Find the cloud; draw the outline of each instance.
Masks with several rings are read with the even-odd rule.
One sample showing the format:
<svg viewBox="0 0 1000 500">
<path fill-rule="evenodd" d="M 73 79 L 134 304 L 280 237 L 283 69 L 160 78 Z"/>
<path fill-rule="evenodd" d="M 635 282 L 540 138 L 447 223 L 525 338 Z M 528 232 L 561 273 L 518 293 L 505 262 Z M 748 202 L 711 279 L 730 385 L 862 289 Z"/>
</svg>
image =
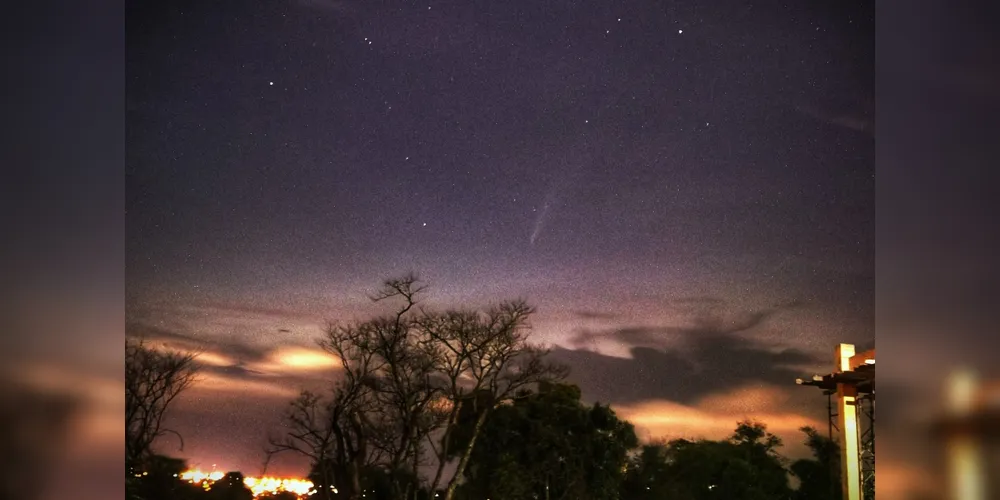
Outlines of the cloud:
<svg viewBox="0 0 1000 500">
<path fill-rule="evenodd" d="M 633 423 L 642 437 L 648 439 L 706 438 L 711 439 L 723 439 L 731 435 L 738 422 L 749 418 L 766 424 L 769 431 L 783 438 L 788 453 L 802 456 L 807 452 L 802 444 L 800 428 L 804 426 L 822 427 L 824 423 L 814 418 L 782 408 L 788 394 L 776 386 L 745 386 L 723 393 L 712 395 L 687 405 L 665 400 L 651 400 L 628 405 L 615 405 L 615 412 Z"/>
<path fill-rule="evenodd" d="M 197 355 L 197 362 L 203 366 L 216 367 L 228 367 L 233 365 L 235 361 L 231 358 L 214 352 L 186 351 Z"/>
<path fill-rule="evenodd" d="M 580 385 L 587 399 L 618 404 L 627 404 L 652 399 L 662 399 L 686 403 L 697 400 L 706 395 L 753 383 L 794 386 L 794 379 L 802 376 L 802 370 L 792 366 L 818 363 L 819 359 L 800 351 L 788 349 L 775 352 L 744 339 L 712 337 L 698 339 L 694 348 L 687 353 L 677 349 L 659 349 L 636 347 L 631 349 L 631 359 L 604 355 L 593 351 L 556 348 L 551 351 L 551 359 L 567 364 L 572 370 L 570 380 Z"/>
<path fill-rule="evenodd" d="M 681 326 L 631 326 L 627 325 L 608 330 L 580 330 L 569 342 L 580 347 L 591 346 L 603 342 L 611 342 L 632 346 L 659 347 L 670 345 L 693 336 L 729 336 L 747 332 L 761 325 L 778 313 L 799 307 L 802 303 L 794 302 L 756 311 L 732 311 L 722 299 L 706 297 L 693 297 L 668 301 L 664 306 L 680 316 L 689 318 L 689 324 Z"/>
<path fill-rule="evenodd" d="M 779 313 L 798 306 L 793 303 L 753 312 L 728 311 L 722 301 L 698 299 L 672 302 L 673 307 L 679 304 L 690 320 L 686 326 L 622 326 L 606 330 L 581 330 L 571 341 L 577 345 L 609 344 L 627 347 L 628 357 L 610 356 L 592 349 L 569 349 L 558 347 L 551 352 L 553 360 L 567 364 L 572 370 L 571 379 L 579 385 L 588 399 L 618 404 L 630 404 L 651 400 L 664 400 L 689 404 L 710 394 L 729 391 L 737 387 L 758 384 L 789 386 L 810 367 L 826 363 L 826 359 L 800 350 L 769 344 L 746 335 Z"/>
<path fill-rule="evenodd" d="M 708 395 L 698 401 L 697 406 L 704 410 L 725 414 L 748 414 L 773 412 L 776 408 L 786 405 L 790 399 L 788 392 L 776 386 L 760 385 L 749 385 L 740 387 L 728 392 Z"/>
<path fill-rule="evenodd" d="M 227 374 L 216 370 L 210 370 L 199 373 L 197 382 L 191 387 L 192 394 L 196 396 L 200 393 L 209 392 L 241 393 L 248 397 L 269 396 L 279 398 L 291 398 L 299 393 L 299 389 L 282 379 L 271 379 L 253 375 L 248 372 Z"/>
<path fill-rule="evenodd" d="M 211 335 L 199 335 L 192 333 L 185 333 L 172 329 L 140 323 L 127 324 L 127 337 L 134 338 L 140 338 L 157 348 L 166 348 L 199 354 L 200 360 L 209 364 L 217 365 L 222 363 L 226 360 L 255 361 L 263 360 L 267 350 L 241 341 L 236 336 L 222 337 Z"/>
<path fill-rule="evenodd" d="M 202 366 L 196 389 L 237 393 L 251 393 L 258 395 L 293 397 L 303 388 L 328 386 L 336 376 L 336 371 L 341 367 L 339 359 L 319 349 L 294 346 L 284 346 L 270 351 L 258 361 L 229 364 L 207 364 Z"/>
<path fill-rule="evenodd" d="M 309 372 L 318 371 L 326 371 L 341 368 L 341 363 L 338 358 L 320 349 L 289 346 L 275 349 L 269 353 L 265 362 L 258 365 L 259 369 L 273 371 Z"/>
<path fill-rule="evenodd" d="M 320 386 L 329 383 L 340 364 L 338 359 L 317 347 L 307 347 L 299 345 L 282 345 L 268 349 L 239 341 L 238 337 L 220 338 L 213 336 L 198 337 L 164 328 L 141 325 L 131 325 L 132 336 L 139 334 L 153 348 L 169 349 L 195 354 L 199 369 L 197 381 L 192 390 L 199 393 L 212 392 L 217 398 L 220 393 L 241 394 L 257 397 L 268 396 L 283 398 L 292 398 L 303 388 Z"/>
</svg>

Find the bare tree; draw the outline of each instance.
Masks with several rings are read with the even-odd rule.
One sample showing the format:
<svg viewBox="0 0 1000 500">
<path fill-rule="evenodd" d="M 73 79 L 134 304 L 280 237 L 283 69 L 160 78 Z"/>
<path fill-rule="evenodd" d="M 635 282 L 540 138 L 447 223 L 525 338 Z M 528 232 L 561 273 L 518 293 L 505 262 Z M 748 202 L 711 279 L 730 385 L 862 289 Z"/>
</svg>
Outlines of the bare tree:
<svg viewBox="0 0 1000 500">
<path fill-rule="evenodd" d="M 331 486 L 335 485 L 345 497 L 352 499 L 361 497 L 361 472 L 382 459 L 382 449 L 371 444 L 381 436 L 377 425 L 370 417 L 376 410 L 374 391 L 376 387 L 374 372 L 381 365 L 374 352 L 377 336 L 372 324 L 364 323 L 358 325 L 340 326 L 329 323 L 323 338 L 318 341 L 319 346 L 339 358 L 343 369 L 342 378 L 335 385 L 330 400 L 305 390 L 297 399 L 291 402 L 284 419 L 286 428 L 283 435 L 271 437 L 266 451 L 269 460 L 274 454 L 290 451 L 310 458 L 323 486 L 320 490 L 320 498 L 329 498 Z"/>
<path fill-rule="evenodd" d="M 395 426 L 394 432 L 386 433 L 395 440 L 388 443 L 390 460 L 387 465 L 391 472 L 408 472 L 411 480 L 401 492 L 404 498 L 409 496 L 409 490 L 417 488 L 418 468 L 421 463 L 421 446 L 427 435 L 440 425 L 432 404 L 439 396 L 439 388 L 435 381 L 435 370 L 438 364 L 435 351 L 429 346 L 429 338 L 422 336 L 417 319 L 420 315 L 409 315 L 416 304 L 416 295 L 424 290 L 415 276 L 410 275 L 400 279 L 387 281 L 374 299 L 378 301 L 390 299 L 399 299 L 403 302 L 393 319 L 378 322 L 378 342 L 373 346 L 385 369 L 379 371 L 381 382 L 376 393 L 381 404 L 382 420 Z"/>
<path fill-rule="evenodd" d="M 329 328 L 321 346 L 341 359 L 347 380 L 360 380 L 365 388 L 365 399 L 369 403 L 361 413 L 368 425 L 371 445 L 382 453 L 380 465 L 392 478 L 393 494 L 398 498 L 409 498 L 419 488 L 418 469 L 423 460 L 422 445 L 429 433 L 441 425 L 439 415 L 432 403 L 441 397 L 435 370 L 438 364 L 417 326 L 416 296 L 424 289 L 413 274 L 405 277 L 386 281 L 378 292 L 370 298 L 376 302 L 395 300 L 402 302 L 394 313 L 355 325 Z"/>
<path fill-rule="evenodd" d="M 320 402 L 310 396 L 293 402 L 288 436 L 272 442 L 272 451 L 294 450 L 321 461 L 330 456 L 337 465 L 351 464 L 352 484 L 359 485 L 358 475 L 363 467 L 377 466 L 390 476 L 394 498 L 409 498 L 419 490 L 419 466 L 427 464 L 425 454 L 429 446 L 438 467 L 430 491 L 440 486 L 449 459 L 457 454 L 449 444 L 461 409 L 473 395 L 489 394 L 489 404 L 474 408 L 477 419 L 471 440 L 459 451 L 458 471 L 448 482 L 447 496 L 450 500 L 463 474 L 477 437 L 491 409 L 511 399 L 517 391 L 537 382 L 562 378 L 566 369 L 543 362 L 546 351 L 527 342 L 528 318 L 534 311 L 523 301 L 508 302 L 484 312 L 432 312 L 418 308 L 417 296 L 424 290 L 414 275 L 388 281 L 370 298 L 377 302 L 394 300 L 400 303 L 393 313 L 362 322 L 345 325 L 329 324 L 318 345 L 341 360 L 343 378 L 336 387 L 333 400 L 321 418 L 291 417 L 295 412 L 304 415 L 319 408 Z"/>
<path fill-rule="evenodd" d="M 439 370 L 446 381 L 445 391 L 452 404 L 439 445 L 432 446 L 438 458 L 438 467 L 430 491 L 436 491 L 451 452 L 450 439 L 463 404 L 472 404 L 480 406 L 472 409 L 476 417 L 471 435 L 460 453 L 456 471 L 447 484 L 445 500 L 452 499 L 468 464 L 477 438 L 491 411 L 498 406 L 509 401 L 522 389 L 540 382 L 558 380 L 566 377 L 567 369 L 559 365 L 547 363 L 544 359 L 548 351 L 528 342 L 529 320 L 534 311 L 524 300 L 517 300 L 503 303 L 482 313 L 476 312 L 451 312 L 438 315 L 428 314 L 422 318 L 421 325 L 427 336 L 433 339 L 439 362 Z"/>
<path fill-rule="evenodd" d="M 270 437 L 267 452 L 268 460 L 277 453 L 291 451 L 310 458 L 314 468 L 314 473 L 318 478 L 318 497 L 329 500 L 332 488 L 335 484 L 348 499 L 360 497 L 360 469 L 364 467 L 365 447 L 365 432 L 356 427 L 349 392 L 342 383 L 336 388 L 332 400 L 325 400 L 318 395 L 304 390 L 297 399 L 292 401 L 285 415 L 286 430 L 283 435 Z"/>
<path fill-rule="evenodd" d="M 154 349 L 140 340 L 127 339 L 125 353 L 125 448 L 127 465 L 131 467 L 141 466 L 151 452 L 151 446 L 156 439 L 168 433 L 176 435 L 180 439 L 183 450 L 183 440 L 178 433 L 163 426 L 163 418 L 172 402 L 193 383 L 198 369 L 195 362 L 196 354 Z"/>
</svg>

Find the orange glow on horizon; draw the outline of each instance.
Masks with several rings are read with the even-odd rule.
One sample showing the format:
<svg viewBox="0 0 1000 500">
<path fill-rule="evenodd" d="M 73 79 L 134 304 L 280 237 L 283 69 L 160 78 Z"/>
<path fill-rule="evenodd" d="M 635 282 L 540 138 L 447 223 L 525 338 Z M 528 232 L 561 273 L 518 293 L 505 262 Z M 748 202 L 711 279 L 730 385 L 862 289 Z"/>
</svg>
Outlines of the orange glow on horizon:
<svg viewBox="0 0 1000 500">
<path fill-rule="evenodd" d="M 249 488 L 255 497 L 270 493 L 271 494 L 286 491 L 301 497 L 315 493 L 312 482 L 298 478 L 258 477 L 244 476 L 244 485 Z M 198 470 L 188 470 L 180 474 L 179 479 L 210 488 L 211 484 L 224 478 L 226 474 L 220 471 L 205 472 Z"/>
<path fill-rule="evenodd" d="M 297 347 L 285 347 L 275 350 L 271 356 L 271 360 L 278 365 L 284 368 L 295 370 L 322 370 L 339 368 L 341 365 L 339 359 L 322 350 Z"/>
<path fill-rule="evenodd" d="M 779 410 L 788 400 L 788 393 L 777 387 L 764 385 L 752 385 L 738 388 L 728 392 L 709 395 L 690 405 L 665 400 L 650 400 L 631 405 L 617 405 L 613 408 L 621 416 L 647 432 L 651 438 L 696 438 L 721 439 L 730 436 L 737 422 L 749 417 L 766 424 L 770 432 L 787 437 L 786 445 L 798 447 L 800 428 L 804 426 L 820 427 L 823 423 L 803 415 Z"/>
</svg>

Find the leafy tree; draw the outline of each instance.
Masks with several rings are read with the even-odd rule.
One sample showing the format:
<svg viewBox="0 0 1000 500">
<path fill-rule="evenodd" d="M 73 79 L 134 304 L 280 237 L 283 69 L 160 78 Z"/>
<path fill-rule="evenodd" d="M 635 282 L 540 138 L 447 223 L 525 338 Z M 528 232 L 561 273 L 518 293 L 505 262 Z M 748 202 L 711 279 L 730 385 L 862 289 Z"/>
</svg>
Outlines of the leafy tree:
<svg viewBox="0 0 1000 500">
<path fill-rule="evenodd" d="M 460 493 L 463 498 L 543 499 L 610 499 L 619 498 L 628 452 L 638 444 L 632 425 L 619 419 L 609 407 L 600 405 L 586 406 L 580 402 L 580 390 L 574 385 L 542 383 L 536 393 L 521 392 L 512 404 L 498 407 L 482 428 L 480 443 L 472 453 Z"/>
<path fill-rule="evenodd" d="M 781 439 L 777 436 L 768 432 L 765 424 L 749 420 L 738 422 L 737 427 L 729 441 L 737 446 L 742 453 L 744 458 L 751 467 L 756 477 L 757 486 L 761 491 L 776 495 L 769 498 L 788 498 L 790 494 L 788 476 L 786 467 L 787 460 L 777 451 L 783 444 Z"/>
<path fill-rule="evenodd" d="M 837 443 L 827 437 L 820 434 L 813 427 L 804 427 L 800 429 L 806 436 L 805 444 L 812 450 L 813 457 L 809 459 L 799 459 L 790 466 L 790 470 L 800 481 L 799 487 L 795 494 L 796 500 L 840 500 L 842 496 L 840 465 L 840 451 Z"/>
<path fill-rule="evenodd" d="M 671 480 L 670 465 L 666 462 L 669 451 L 667 442 L 655 442 L 643 446 L 638 453 L 628 462 L 626 477 L 623 487 L 623 497 L 630 500 L 652 500 L 676 497 L 676 486 Z"/>
<path fill-rule="evenodd" d="M 739 423 L 731 438 L 722 441 L 677 439 L 664 445 L 656 444 L 645 447 L 639 455 L 632 460 L 626 490 L 629 497 L 638 499 L 671 498 L 681 500 L 783 500 L 792 497 L 782 457 L 777 453 L 782 441 L 768 432 L 763 424 L 746 421 Z"/>
<path fill-rule="evenodd" d="M 428 338 L 438 374 L 443 380 L 441 393 L 448 406 L 440 439 L 430 441 L 438 462 L 437 471 L 429 489 L 436 492 L 449 458 L 458 458 L 456 469 L 445 490 L 444 500 L 451 500 L 472 457 L 479 436 L 490 415 L 496 408 L 509 402 L 521 391 L 537 384 L 562 380 L 568 373 L 567 368 L 545 362 L 547 351 L 528 342 L 529 319 L 535 310 L 522 300 L 507 301 L 485 311 L 451 311 L 441 314 L 425 314 L 418 320 L 419 328 Z M 473 417 L 471 426 L 463 426 L 466 437 L 458 447 L 452 439 L 462 416 Z"/>
</svg>

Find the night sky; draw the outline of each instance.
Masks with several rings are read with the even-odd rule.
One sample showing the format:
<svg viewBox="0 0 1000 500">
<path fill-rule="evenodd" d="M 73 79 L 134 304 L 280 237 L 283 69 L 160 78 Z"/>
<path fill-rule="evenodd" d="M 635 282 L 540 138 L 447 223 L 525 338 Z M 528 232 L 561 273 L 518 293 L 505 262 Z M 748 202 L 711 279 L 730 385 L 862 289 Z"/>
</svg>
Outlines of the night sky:
<svg viewBox="0 0 1000 500">
<path fill-rule="evenodd" d="M 127 2 L 126 334 L 203 352 L 203 380 L 180 400 L 169 422 L 186 437 L 183 452 L 169 439 L 160 448 L 200 466 L 259 472 L 267 432 L 276 430 L 284 404 L 302 387 L 320 387 L 337 373 L 313 345 L 326 320 L 347 321 L 382 311 L 365 297 L 384 279 L 415 271 L 430 285 L 425 304 L 436 307 L 477 307 L 520 296 L 537 306 L 533 336 L 570 367 L 587 400 L 609 402 L 645 436 L 724 435 L 745 415 L 761 418 L 792 444 L 801 440 L 795 428 L 824 417 L 825 398 L 794 385 L 795 377 L 830 370 L 834 346 L 841 341 L 873 346 L 875 278 L 874 2 L 788 1 L 380 1 L 311 0 L 262 2 L 225 1 Z M 304 475 L 305 463 L 286 459 L 271 471 Z"/>
</svg>

